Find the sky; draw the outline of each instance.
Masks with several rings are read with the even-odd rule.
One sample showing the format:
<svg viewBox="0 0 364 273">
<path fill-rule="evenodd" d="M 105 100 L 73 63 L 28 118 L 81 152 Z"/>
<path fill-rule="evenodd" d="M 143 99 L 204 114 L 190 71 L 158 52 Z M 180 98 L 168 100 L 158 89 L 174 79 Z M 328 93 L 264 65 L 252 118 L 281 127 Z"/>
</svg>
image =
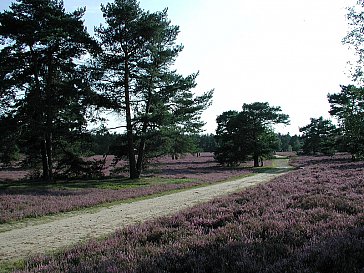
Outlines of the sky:
<svg viewBox="0 0 364 273">
<path fill-rule="evenodd" d="M 175 67 L 180 74 L 188 75 L 199 71 L 195 93 L 199 94 L 215 88 L 213 102 L 209 109 L 204 112 L 202 118 L 207 123 L 204 127 L 205 133 L 214 133 L 216 128 L 216 117 L 225 111 L 232 110 L 239 111 L 244 103 L 267 102 L 272 106 L 280 106 L 283 113 L 288 114 L 291 121 L 290 125 L 275 127 L 281 133 L 299 134 L 299 128 L 310 123 L 310 118 L 330 118 L 327 94 L 340 92 L 340 85 L 350 84 L 350 79 L 348 61 L 353 58 L 353 53 L 341 42 L 348 30 L 348 23 L 346 19 L 347 7 L 356 4 L 354 0 L 189 0 L 140 0 L 140 6 L 145 10 L 160 11 L 168 7 L 168 14 L 172 24 L 180 27 L 178 42 L 184 45 L 184 49 L 177 59 Z M 94 27 L 104 23 L 99 4 L 108 2 L 112 0 L 64 0 L 66 11 L 72 11 L 79 7 L 86 7 L 85 24 L 91 34 Z M 0 10 L 7 9 L 12 1 L 0 0 Z"/>
</svg>

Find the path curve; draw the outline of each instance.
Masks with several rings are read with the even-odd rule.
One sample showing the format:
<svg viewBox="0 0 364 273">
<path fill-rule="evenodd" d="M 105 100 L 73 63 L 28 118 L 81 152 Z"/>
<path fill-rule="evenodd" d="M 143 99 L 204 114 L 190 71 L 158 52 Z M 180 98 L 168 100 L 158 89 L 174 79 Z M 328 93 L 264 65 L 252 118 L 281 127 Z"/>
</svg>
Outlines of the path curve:
<svg viewBox="0 0 364 273">
<path fill-rule="evenodd" d="M 252 176 L 199 188 L 192 189 L 158 197 L 135 202 L 116 205 L 104 208 L 96 212 L 88 212 L 55 220 L 47 223 L 38 224 L 6 231 L 0 233 L 0 262 L 20 259 L 37 254 L 45 253 L 72 245 L 88 239 L 105 236 L 120 228 L 133 224 L 159 217 L 173 214 L 183 209 L 194 206 L 196 204 L 209 201 L 216 197 L 224 195 L 265 182 L 285 173 L 285 171 L 276 173 L 260 173 Z"/>
</svg>

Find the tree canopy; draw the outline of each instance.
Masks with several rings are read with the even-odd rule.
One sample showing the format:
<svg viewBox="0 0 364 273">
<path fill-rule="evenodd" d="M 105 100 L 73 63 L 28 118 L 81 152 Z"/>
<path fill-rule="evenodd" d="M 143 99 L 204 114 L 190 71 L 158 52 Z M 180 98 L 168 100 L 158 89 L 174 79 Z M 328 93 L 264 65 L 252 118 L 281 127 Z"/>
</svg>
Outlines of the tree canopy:
<svg viewBox="0 0 364 273">
<path fill-rule="evenodd" d="M 9 11 L 0 12 L 0 39 L 2 46 L 0 52 L 0 136 L 0 155 L 3 161 L 10 161 L 16 158 L 20 149 L 26 156 L 26 161 L 36 168 L 41 164 L 43 180 L 52 181 L 55 169 L 68 173 L 64 168 L 67 164 L 74 169 L 77 164 L 83 164 L 80 158 L 82 147 L 92 139 L 88 127 L 89 121 L 97 119 L 93 109 L 111 109 L 126 118 L 120 127 L 125 126 L 125 136 L 119 138 L 121 155 L 129 159 L 130 178 L 138 178 L 142 171 L 145 158 L 166 153 L 180 153 L 195 149 L 191 136 L 199 132 L 204 124 L 201 119 L 201 114 L 211 103 L 213 91 L 209 91 L 197 96 L 193 93 L 198 72 L 184 77 L 170 68 L 183 47 L 175 43 L 180 29 L 170 23 L 167 14 L 167 10 L 151 13 L 141 9 L 138 2 L 134 0 L 119 0 L 101 6 L 106 25 L 95 28 L 97 41 L 87 33 L 82 20 L 85 9 L 80 9 L 67 13 L 61 0 L 19 0 L 10 6 Z"/>
<path fill-rule="evenodd" d="M 354 82 L 360 85 L 364 83 L 363 63 L 364 61 L 364 49 L 363 40 L 364 16 L 363 11 L 364 5 L 364 1 L 357 1 L 356 5 L 353 6 L 348 9 L 348 16 L 347 16 L 349 24 L 349 30 L 347 34 L 343 39 L 342 42 L 347 45 L 353 50 L 357 58 L 354 62 L 350 61 L 350 73 Z"/>
<path fill-rule="evenodd" d="M 337 135 L 337 130 L 335 124 L 334 126 L 331 120 L 322 119 L 324 118 L 322 117 L 317 118 L 319 119 L 311 118 L 311 123 L 299 129 L 302 133 L 303 145 L 302 149 L 305 154 L 315 154 L 322 153 L 326 155 L 333 155 L 335 152 L 335 143 Z"/>
<path fill-rule="evenodd" d="M 192 74 L 185 77 L 170 68 L 183 47 L 175 43 L 180 29 L 172 25 L 167 16 L 167 10 L 153 13 L 147 12 L 141 9 L 138 2 L 134 0 L 117 0 L 102 7 L 106 25 L 96 29 L 97 34 L 101 41 L 102 51 L 97 57 L 97 63 L 98 71 L 102 72 L 99 81 L 105 95 L 114 100 L 114 110 L 125 117 L 126 137 L 125 143 L 128 150 L 123 155 L 129 159 L 130 178 L 139 178 L 143 168 L 143 162 L 150 147 L 146 147 L 149 143 L 153 144 L 159 142 L 162 146 L 171 145 L 169 149 L 163 149 L 174 153 L 176 140 L 170 141 L 177 137 L 179 141 L 184 140 L 183 134 L 197 133 L 204 124 L 201 120 L 201 112 L 210 105 L 213 92 L 209 91 L 199 96 L 194 96 L 192 90 L 196 85 L 195 81 L 198 74 Z M 149 140 L 155 139 L 154 143 Z"/>
<path fill-rule="evenodd" d="M 281 123 L 284 124 L 289 124 L 289 116 L 281 112 L 281 107 L 272 107 L 266 102 L 256 102 L 251 104 L 244 104 L 241 112 L 233 111 L 227 111 L 217 117 L 217 122 L 218 126 L 216 132 L 217 150 L 215 153 L 215 157 L 220 163 L 230 165 L 236 165 L 251 158 L 254 160 L 254 166 L 258 168 L 260 160 L 262 163 L 263 157 L 268 157 L 277 147 L 277 139 L 272 127 L 272 125 Z"/>
<path fill-rule="evenodd" d="M 354 85 L 341 86 L 341 93 L 328 94 L 328 99 L 331 107 L 330 114 L 338 119 L 342 133 L 342 137 L 346 150 L 351 153 L 353 160 L 364 158 L 364 88 L 355 87 Z"/>
<path fill-rule="evenodd" d="M 33 164 L 42 161 L 42 175 L 45 181 L 53 180 L 54 156 L 60 157 L 68 149 L 69 143 L 75 142 L 85 132 L 87 106 L 92 103 L 92 98 L 96 95 L 90 88 L 82 67 L 77 61 L 91 50 L 96 48 L 96 44 L 86 31 L 82 19 L 85 9 L 80 9 L 70 13 L 65 12 L 62 1 L 52 0 L 41 0 L 37 1 L 25 0 L 20 0 L 10 6 L 10 10 L 0 13 L 0 35 L 3 47 L 0 52 L 0 73 L 1 115 L 0 124 L 1 128 L 7 127 L 8 121 L 12 120 L 13 127 L 8 129 L 18 138 L 18 142 L 24 146 L 28 161 Z"/>
<path fill-rule="evenodd" d="M 301 136 L 295 135 L 291 136 L 288 132 L 288 134 L 284 134 L 278 133 L 277 138 L 278 136 L 278 151 L 283 152 L 290 152 L 294 151 L 295 152 L 299 152 L 302 146 Z"/>
</svg>

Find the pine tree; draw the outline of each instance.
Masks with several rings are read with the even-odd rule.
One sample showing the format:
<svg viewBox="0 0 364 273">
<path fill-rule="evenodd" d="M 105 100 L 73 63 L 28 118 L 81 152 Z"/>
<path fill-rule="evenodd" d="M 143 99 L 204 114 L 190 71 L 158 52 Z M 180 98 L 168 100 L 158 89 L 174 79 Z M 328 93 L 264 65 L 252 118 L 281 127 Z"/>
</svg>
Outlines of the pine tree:
<svg viewBox="0 0 364 273">
<path fill-rule="evenodd" d="M 118 0 L 101 7 L 107 24 L 96 29 L 98 36 L 102 43 L 103 52 L 97 58 L 97 66 L 103 74 L 100 80 L 105 94 L 114 99 L 114 109 L 125 116 L 127 155 L 129 163 L 130 178 L 138 178 L 142 172 L 146 151 L 150 151 L 153 145 L 152 140 L 157 141 L 175 135 L 175 132 L 188 133 L 199 131 L 203 124 L 200 119 L 201 112 L 209 105 L 212 97 L 212 90 L 200 96 L 194 96 L 191 90 L 196 86 L 195 81 L 197 74 L 184 77 L 176 73 L 171 67 L 182 49 L 182 45 L 176 45 L 176 39 L 179 32 L 178 27 L 171 24 L 167 17 L 167 10 L 153 13 L 143 11 L 136 0 Z M 148 141 L 151 145 L 146 148 Z"/>
<path fill-rule="evenodd" d="M 91 102 L 92 92 L 82 70 L 76 61 L 86 54 L 89 49 L 96 48 L 96 44 L 87 33 L 82 20 L 85 9 L 80 9 L 70 13 L 65 12 L 62 1 L 54 0 L 19 0 L 10 6 L 10 10 L 0 13 L 0 36 L 4 46 L 1 51 L 0 70 L 1 102 L 6 110 L 2 113 L 2 118 L 13 117 L 17 122 L 17 127 L 30 163 L 35 163 L 39 157 L 42 163 L 43 179 L 47 181 L 53 181 L 54 153 L 65 149 L 74 141 L 74 137 L 83 133 L 86 125 L 85 117 L 87 104 Z"/>
<path fill-rule="evenodd" d="M 254 167 L 258 167 L 260 160 L 262 165 L 263 157 L 269 156 L 277 146 L 277 138 L 271 126 L 274 124 L 287 124 L 289 119 L 288 115 L 282 114 L 280 107 L 272 107 L 267 103 L 256 102 L 251 104 L 244 104 L 241 112 L 233 111 L 229 111 L 225 112 L 217 118 L 218 127 L 216 132 L 217 150 L 215 153 L 215 157 L 220 163 L 230 165 L 236 165 L 250 158 L 254 159 Z"/>
<path fill-rule="evenodd" d="M 304 154 L 312 154 L 316 155 L 318 153 L 322 153 L 326 155 L 331 155 L 335 153 L 335 142 L 337 134 L 337 130 L 335 125 L 329 120 L 323 119 L 323 117 L 317 118 L 319 119 L 311 118 L 311 123 L 299 129 L 302 133 L 303 147 L 302 147 Z"/>
<path fill-rule="evenodd" d="M 364 88 L 351 85 L 346 86 L 341 86 L 341 92 L 332 94 L 328 94 L 328 100 L 330 104 L 330 114 L 333 116 L 338 118 L 340 127 L 342 131 L 342 137 L 346 150 L 351 153 L 353 161 L 364 158 Z"/>
</svg>

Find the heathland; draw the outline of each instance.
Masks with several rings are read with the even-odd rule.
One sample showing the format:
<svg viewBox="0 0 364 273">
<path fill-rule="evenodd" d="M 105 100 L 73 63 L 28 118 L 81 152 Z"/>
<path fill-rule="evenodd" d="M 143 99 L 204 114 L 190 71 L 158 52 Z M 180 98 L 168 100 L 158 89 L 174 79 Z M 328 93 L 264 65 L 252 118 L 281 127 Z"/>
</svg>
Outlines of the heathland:
<svg viewBox="0 0 364 273">
<path fill-rule="evenodd" d="M 268 182 L 215 199 L 187 208 L 174 204 L 179 212 L 163 217 L 136 224 L 118 227 L 104 239 L 96 238 L 78 243 L 63 249 L 41 254 L 15 264 L 21 272 L 360 272 L 364 267 L 364 194 L 364 179 L 363 162 L 352 163 L 348 155 L 343 154 L 332 157 L 300 157 L 290 161 L 295 169 Z M 202 161 L 209 161 L 207 156 L 194 159 L 201 162 L 189 165 L 191 157 L 172 162 L 165 162 L 145 179 L 152 179 L 154 183 L 123 188 L 116 188 L 117 182 L 105 180 L 105 188 L 99 186 L 103 183 L 90 182 L 88 188 L 79 181 L 65 183 L 62 189 L 38 189 L 33 192 L 25 185 L 17 182 L 8 182 L 1 185 L 5 188 L 1 192 L 1 202 L 17 203 L 17 199 L 24 210 L 28 205 L 22 202 L 21 194 L 45 199 L 51 190 L 61 191 L 56 195 L 62 200 L 62 191 L 74 192 L 78 199 L 89 198 L 84 191 L 90 189 L 108 192 L 111 187 L 120 192 L 141 189 L 139 199 L 145 193 L 145 189 L 157 187 L 159 178 L 163 185 L 185 185 L 182 188 L 195 187 L 188 195 L 198 192 L 202 193 L 209 188 L 208 184 L 224 185 L 223 180 L 237 181 L 237 175 L 248 176 L 244 179 L 250 179 L 262 174 L 269 175 L 278 171 L 273 166 L 282 165 L 282 160 L 272 160 L 269 167 L 260 170 L 258 175 L 250 168 L 225 169 L 214 166 L 206 166 Z M 13 219 L 2 225 L 4 235 L 6 230 L 14 231 L 27 225 L 32 227 L 66 217 L 53 212 L 52 216 L 47 219 L 31 215 L 21 221 Z M 72 212 L 77 215 L 97 213 L 101 208 L 96 209 Z M 179 190 L 183 193 L 181 187 L 173 186 L 165 196 L 171 195 L 171 191 Z M 3 265 L 4 270 L 9 270 L 15 263 Z M 6 212 L 15 209 L 2 209 L 2 216 Z M 155 199 L 152 194 L 146 201 Z M 17 196 L 15 200 L 8 199 L 12 196 Z M 221 177 L 225 172 L 231 175 Z M 70 188 L 72 183 L 78 186 Z M 29 206 L 40 207 L 32 203 Z M 198 201 L 200 194 L 195 194 Z"/>
</svg>

